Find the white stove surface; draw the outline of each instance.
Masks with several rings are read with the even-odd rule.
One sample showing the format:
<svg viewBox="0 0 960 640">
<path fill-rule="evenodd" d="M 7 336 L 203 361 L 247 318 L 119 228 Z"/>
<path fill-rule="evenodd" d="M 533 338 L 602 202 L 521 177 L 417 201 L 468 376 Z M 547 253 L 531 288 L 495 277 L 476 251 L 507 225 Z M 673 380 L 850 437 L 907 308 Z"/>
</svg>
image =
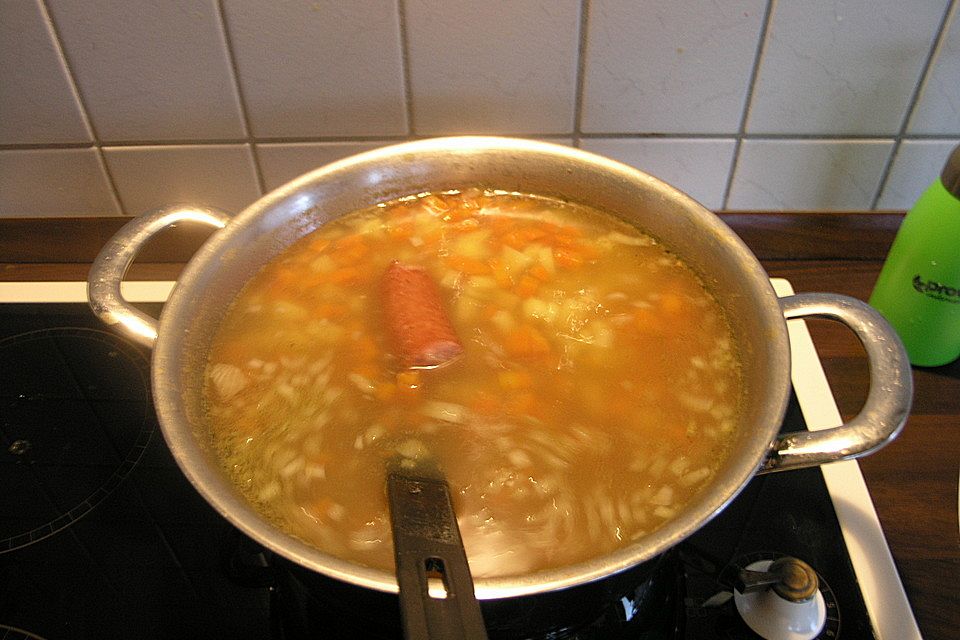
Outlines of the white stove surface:
<svg viewBox="0 0 960 640">
<path fill-rule="evenodd" d="M 850 460 L 823 465 L 821 469 L 832 500 L 875 633 L 879 640 L 913 640 L 922 638 L 907 599 L 873 504 L 857 462 Z M 812 430 L 828 429 L 842 424 L 842 420 L 804 320 L 796 319 L 787 321 L 792 351 L 792 383 L 807 426 Z M 86 302 L 86 282 L 0 282 L 0 302 L 42 303 L 47 302 Z M 171 281 L 131 282 L 122 283 L 123 296 L 131 302 L 161 302 L 166 300 L 176 283 Z M 784 279 L 773 278 L 771 282 L 780 297 L 793 294 L 792 285 Z"/>
</svg>

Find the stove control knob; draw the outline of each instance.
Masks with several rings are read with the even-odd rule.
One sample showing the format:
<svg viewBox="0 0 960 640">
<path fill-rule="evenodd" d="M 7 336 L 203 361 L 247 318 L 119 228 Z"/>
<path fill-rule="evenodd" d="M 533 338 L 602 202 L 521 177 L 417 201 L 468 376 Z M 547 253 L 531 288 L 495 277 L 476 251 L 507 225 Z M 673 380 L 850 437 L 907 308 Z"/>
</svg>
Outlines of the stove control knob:
<svg viewBox="0 0 960 640">
<path fill-rule="evenodd" d="M 752 563 L 740 572 L 734 595 L 736 608 L 746 624 L 756 633 L 767 640 L 812 640 L 822 631 L 826 621 L 826 606 L 816 573 L 808 564 L 795 558 L 783 557 L 773 561 L 765 560 Z"/>
</svg>

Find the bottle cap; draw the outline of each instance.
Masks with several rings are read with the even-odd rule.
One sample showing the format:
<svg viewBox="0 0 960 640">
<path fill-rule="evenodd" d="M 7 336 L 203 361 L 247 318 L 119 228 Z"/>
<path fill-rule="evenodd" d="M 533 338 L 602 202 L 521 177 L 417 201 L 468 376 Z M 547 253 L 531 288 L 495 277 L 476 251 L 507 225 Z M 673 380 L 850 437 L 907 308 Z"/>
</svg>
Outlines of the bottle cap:
<svg viewBox="0 0 960 640">
<path fill-rule="evenodd" d="M 941 174 L 941 181 L 945 188 L 949 192 L 955 197 L 960 198 L 960 144 L 951 151 L 951 153 Z"/>
</svg>

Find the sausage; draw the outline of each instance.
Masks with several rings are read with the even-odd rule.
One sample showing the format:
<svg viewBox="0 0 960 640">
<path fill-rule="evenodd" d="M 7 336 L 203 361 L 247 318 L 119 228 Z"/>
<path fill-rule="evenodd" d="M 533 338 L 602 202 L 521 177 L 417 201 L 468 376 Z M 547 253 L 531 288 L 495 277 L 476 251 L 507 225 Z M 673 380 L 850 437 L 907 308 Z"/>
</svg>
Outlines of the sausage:
<svg viewBox="0 0 960 640">
<path fill-rule="evenodd" d="M 445 311 L 438 286 L 423 267 L 400 264 L 394 260 L 383 275 L 381 286 L 381 292 L 386 329 L 396 349 L 403 366 L 415 368 L 434 368 L 449 362 L 462 354 L 463 348 Z"/>
</svg>

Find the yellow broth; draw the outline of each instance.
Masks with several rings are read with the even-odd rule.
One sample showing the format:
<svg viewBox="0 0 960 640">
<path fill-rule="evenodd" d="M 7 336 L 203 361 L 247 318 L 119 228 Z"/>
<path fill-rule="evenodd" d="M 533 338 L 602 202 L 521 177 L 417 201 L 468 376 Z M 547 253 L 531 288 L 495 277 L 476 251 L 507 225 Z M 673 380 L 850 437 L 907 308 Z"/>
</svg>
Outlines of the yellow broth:
<svg viewBox="0 0 960 640">
<path fill-rule="evenodd" d="M 210 353 L 205 388 L 210 435 L 226 472 L 258 511 L 286 531 L 327 552 L 361 564 L 390 570 L 394 567 L 384 476 L 390 463 L 412 468 L 428 459 L 448 480 L 471 568 L 476 577 L 514 575 L 572 564 L 614 550 L 662 526 L 710 481 L 727 454 L 736 426 L 741 381 L 730 328 L 719 306 L 688 267 L 655 240 L 615 218 L 585 207 L 534 196 L 490 191 L 468 190 L 414 196 L 361 211 L 328 223 L 283 252 L 249 282 L 225 316 Z M 434 370 L 402 369 L 385 330 L 380 301 L 380 278 L 393 260 L 424 267 L 436 281 L 465 352 L 453 363 Z"/>
</svg>

